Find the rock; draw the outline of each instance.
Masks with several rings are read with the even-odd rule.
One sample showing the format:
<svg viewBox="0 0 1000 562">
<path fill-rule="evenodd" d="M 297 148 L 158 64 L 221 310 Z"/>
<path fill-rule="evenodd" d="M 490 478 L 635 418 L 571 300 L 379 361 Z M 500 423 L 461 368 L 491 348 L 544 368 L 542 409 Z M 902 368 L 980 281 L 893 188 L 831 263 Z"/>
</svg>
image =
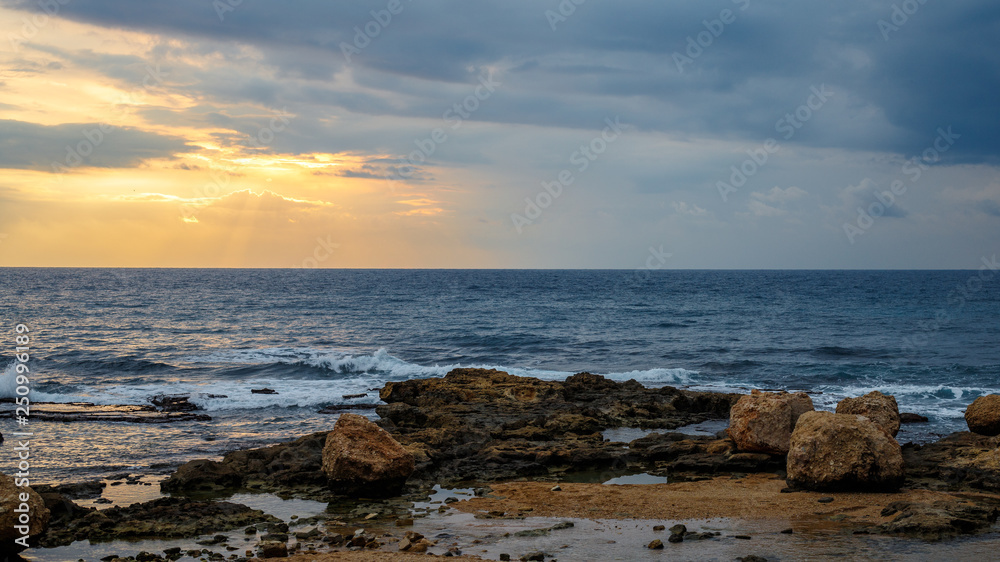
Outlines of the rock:
<svg viewBox="0 0 1000 562">
<path fill-rule="evenodd" d="M 525 561 L 543 561 L 547 555 L 543 552 L 537 551 L 526 554 L 522 556 L 520 560 Z"/>
<path fill-rule="evenodd" d="M 549 490 L 555 492 L 562 491 L 562 488 L 559 486 L 557 485 L 553 487 Z"/>
<path fill-rule="evenodd" d="M 189 396 L 185 395 L 158 395 L 151 398 L 151 403 L 162 411 L 167 412 L 185 412 L 199 410 L 198 406 L 189 402 Z"/>
<path fill-rule="evenodd" d="M 665 530 L 665 526 L 663 525 L 656 525 L 651 529 L 654 531 L 661 531 Z"/>
<path fill-rule="evenodd" d="M 178 468 L 176 472 L 168 478 L 160 483 L 161 490 L 165 492 L 182 491 L 214 491 L 222 489 L 239 487 L 242 483 L 242 477 L 232 466 L 219 462 L 199 459 L 187 463 Z"/>
<path fill-rule="evenodd" d="M 88 539 L 93 542 L 120 540 L 191 538 L 210 533 L 217 533 L 245 527 L 259 522 L 282 523 L 277 518 L 246 506 L 229 502 L 200 501 L 179 497 L 165 497 L 148 502 L 133 504 L 127 507 L 113 507 L 99 511 L 87 509 L 80 515 L 49 529 L 39 543 L 45 548 L 68 545 L 75 541 Z"/>
<path fill-rule="evenodd" d="M 221 462 L 198 459 L 184 464 L 172 475 L 160 484 L 161 490 L 172 493 L 224 489 L 244 486 L 249 482 L 262 482 L 261 490 L 285 490 L 293 487 L 326 485 L 327 478 L 322 469 L 322 454 L 328 432 L 320 432 L 298 438 L 290 442 L 256 449 L 233 451 L 226 454 Z"/>
<path fill-rule="evenodd" d="M 666 469 L 678 474 L 712 474 L 729 471 L 747 473 L 777 470 L 784 467 L 784 458 L 760 453 L 739 453 L 730 439 L 685 436 L 648 442 L 648 446 L 627 448 L 603 440 L 599 431 L 606 428 L 635 427 L 666 429 L 726 417 L 739 395 L 689 391 L 669 387 L 647 388 L 634 381 L 618 382 L 588 373 L 578 373 L 561 382 L 514 376 L 497 370 L 455 369 L 444 377 L 387 383 L 379 395 L 387 403 L 376 406 L 380 425 L 414 457 L 414 472 L 407 482 L 428 486 L 439 484 L 446 486 L 469 481 L 487 482 L 542 475 L 558 477 L 569 471 L 597 470 L 666 461 Z M 303 494 L 328 502 L 327 476 L 322 469 L 322 453 L 327 437 L 327 431 L 269 447 L 227 453 L 222 461 L 186 466 L 162 484 L 165 491 L 176 492 L 239 486 L 269 492 Z"/>
<path fill-rule="evenodd" d="M 901 424 L 921 423 L 925 423 L 929 422 L 929 418 L 920 414 L 904 412 L 899 414 Z"/>
<path fill-rule="evenodd" d="M 804 393 L 764 393 L 754 389 L 751 395 L 741 397 L 732 408 L 730 415 L 730 425 L 726 432 L 733 440 L 740 451 L 774 454 L 786 454 L 789 449 L 789 440 L 797 421 L 801 415 L 814 409 L 811 398 Z"/>
<path fill-rule="evenodd" d="M 898 443 L 884 430 L 862 416 L 824 412 L 807 412 L 800 418 L 792 435 L 787 463 L 787 483 L 793 487 L 819 491 L 893 491 L 898 489 L 904 481 L 904 469 L 901 449 Z"/>
<path fill-rule="evenodd" d="M 741 557 L 737 557 L 736 560 L 743 562 L 768 562 L 767 558 L 755 555 L 748 555 Z"/>
<path fill-rule="evenodd" d="M 965 413 L 965 419 L 969 427 L 970 431 L 981 435 L 992 436 L 1000 435 L 1000 395 L 994 394 L 990 394 L 978 398 L 969 405 Z"/>
<path fill-rule="evenodd" d="M 341 493 L 353 496 L 362 495 L 384 497 L 398 494 L 415 467 L 414 456 L 386 431 L 362 416 L 345 413 L 338 420 L 328 436 L 323 452 L 323 470 L 329 478 L 331 487 Z"/>
<path fill-rule="evenodd" d="M 662 549 L 665 547 L 664 546 L 663 542 L 659 539 L 655 539 L 647 545 L 648 550 L 649 549 Z"/>
<path fill-rule="evenodd" d="M 50 513 L 46 507 L 43 498 L 31 488 L 26 486 L 17 486 L 13 477 L 0 473 L 0 551 L 7 553 L 20 552 L 26 548 L 25 542 L 32 545 L 37 544 L 39 538 L 48 528 Z M 23 504 L 28 510 L 26 514 L 16 512 Z M 26 530 L 27 538 L 21 530 Z M 26 518 L 27 522 L 23 521 L 22 516 Z M 18 529 L 22 525 L 25 529 Z"/>
<path fill-rule="evenodd" d="M 897 402 L 893 396 L 883 394 L 878 391 L 873 391 L 863 396 L 855 398 L 846 398 L 839 402 L 836 408 L 836 413 L 861 415 L 866 417 L 878 426 L 886 430 L 891 436 L 896 437 L 900 427 L 900 419 Z"/>
<path fill-rule="evenodd" d="M 156 423 L 166 423 L 192 421 L 211 421 L 211 416 L 186 412 L 158 411 L 153 405 L 97 405 L 90 403 L 32 403 L 31 414 L 33 420 L 60 422 L 95 422 Z"/>
<path fill-rule="evenodd" d="M 828 497 L 822 497 L 817 500 L 818 503 L 824 503 L 824 504 L 828 503 L 832 503 L 835 499 L 832 497 L 826 496 Z"/>
<path fill-rule="evenodd" d="M 1000 512 L 995 505 L 990 506 L 974 505 L 957 498 L 953 500 L 942 500 L 928 503 L 900 501 L 892 503 L 883 510 L 883 516 L 895 516 L 892 521 L 879 526 L 878 530 L 885 534 L 897 534 L 929 540 L 940 540 L 957 536 L 988 531 L 996 521 Z"/>
<path fill-rule="evenodd" d="M 284 558 L 288 557 L 287 547 L 284 543 L 278 542 L 262 542 L 258 548 L 258 557 L 263 559 L 272 558 Z"/>
<path fill-rule="evenodd" d="M 35 490 L 41 494 L 46 493 L 53 493 L 60 494 L 68 499 L 93 499 L 101 496 L 106 486 L 105 482 L 97 480 L 77 483 L 71 483 L 56 485 L 44 485 L 34 486 Z"/>
<path fill-rule="evenodd" d="M 256 394 L 271 395 L 278 394 L 278 392 L 272 389 L 268 388 L 263 388 L 261 389 L 251 389 L 251 394 Z"/>
</svg>

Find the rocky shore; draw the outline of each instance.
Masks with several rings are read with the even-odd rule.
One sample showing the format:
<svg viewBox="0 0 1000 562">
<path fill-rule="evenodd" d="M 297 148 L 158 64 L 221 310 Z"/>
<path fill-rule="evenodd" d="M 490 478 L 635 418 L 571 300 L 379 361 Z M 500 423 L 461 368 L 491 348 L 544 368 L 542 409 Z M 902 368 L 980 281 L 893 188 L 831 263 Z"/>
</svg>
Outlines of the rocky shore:
<svg viewBox="0 0 1000 562">
<path fill-rule="evenodd" d="M 919 416 L 900 415 L 893 397 L 875 393 L 842 401 L 835 412 L 816 412 L 808 395 L 762 392 L 745 395 L 644 387 L 635 381 L 617 382 L 584 372 L 558 382 L 519 377 L 495 370 L 457 369 L 440 378 L 387 383 L 372 417 L 341 413 L 331 431 L 312 434 L 279 445 L 227 453 L 222 459 L 188 461 L 159 484 L 168 496 L 128 506 L 99 509 L 80 506 L 80 497 L 101 493 L 101 487 L 38 487 L 35 513 L 45 512 L 45 527 L 32 530 L 32 544 L 43 548 L 122 539 L 198 539 L 202 550 L 165 547 L 162 553 L 125 553 L 107 560 L 251 559 L 306 555 L 302 560 L 360 560 L 425 553 L 538 560 L 570 559 L 579 554 L 526 550 L 533 537 L 570 536 L 587 521 L 633 521 L 639 534 L 617 545 L 626 558 L 692 540 L 725 554 L 745 546 L 743 534 L 711 530 L 706 521 L 724 520 L 727 527 L 752 529 L 776 553 L 782 540 L 837 540 L 860 545 L 872 535 L 910 541 L 954 541 L 956 537 L 993 536 L 1000 506 L 1000 399 L 981 397 L 967 412 L 970 429 L 925 445 L 899 444 L 895 438 L 902 422 L 919 422 Z M 325 513 L 288 522 L 228 499 L 235 493 L 265 493 L 327 504 Z M 470 518 L 496 530 L 485 536 L 428 535 L 434 517 Z M 611 479 L 632 473 L 656 483 L 605 485 Z M 696 436 L 687 428 L 714 421 L 726 431 Z M 627 427 L 637 436 L 625 442 L 604 437 Z M 172 411 L 192 415 L 182 399 L 170 399 Z M 0 525 L 8 529 L 15 513 L 0 510 Z M 12 493 L 13 483 L 0 478 L 0 494 Z M 549 520 L 545 526 L 517 530 L 519 525 Z M 521 551 L 495 553 L 506 544 Z M 13 537 L 0 532 L 0 541 L 10 545 Z"/>
</svg>

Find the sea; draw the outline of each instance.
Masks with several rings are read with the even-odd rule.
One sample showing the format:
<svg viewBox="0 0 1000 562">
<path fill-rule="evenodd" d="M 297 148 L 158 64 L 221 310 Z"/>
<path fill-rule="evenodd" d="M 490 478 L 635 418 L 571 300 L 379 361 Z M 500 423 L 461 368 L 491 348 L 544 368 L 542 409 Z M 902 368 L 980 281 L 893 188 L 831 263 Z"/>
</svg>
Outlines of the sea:
<svg viewBox="0 0 1000 562">
<path fill-rule="evenodd" d="M 317 413 L 329 405 L 379 404 L 378 390 L 388 381 L 443 376 L 456 367 L 484 367 L 555 381 L 585 370 L 621 381 L 632 379 L 652 388 L 666 385 L 699 390 L 747 392 L 753 388 L 810 392 L 816 408 L 832 410 L 840 399 L 877 390 L 895 396 L 902 411 L 927 415 L 929 423 L 904 426 L 899 441 L 926 442 L 965 428 L 963 410 L 977 396 L 1000 392 L 1000 275 L 990 269 L 963 271 L 427 270 L 234 269 L 144 269 L 0 268 L 0 397 L 16 397 L 16 325 L 28 328 L 31 402 L 85 402 L 108 405 L 147 404 L 157 395 L 188 395 L 212 420 L 157 424 L 82 421 L 70 423 L 0 418 L 0 431 L 9 437 L 0 450 L 0 471 L 10 473 L 15 465 L 12 432 L 31 431 L 31 480 L 39 482 L 83 481 L 118 471 L 163 473 L 193 458 L 218 458 L 227 451 L 276 443 L 331 428 L 337 416 Z M 250 393 L 265 387 L 277 394 Z"/>
</svg>

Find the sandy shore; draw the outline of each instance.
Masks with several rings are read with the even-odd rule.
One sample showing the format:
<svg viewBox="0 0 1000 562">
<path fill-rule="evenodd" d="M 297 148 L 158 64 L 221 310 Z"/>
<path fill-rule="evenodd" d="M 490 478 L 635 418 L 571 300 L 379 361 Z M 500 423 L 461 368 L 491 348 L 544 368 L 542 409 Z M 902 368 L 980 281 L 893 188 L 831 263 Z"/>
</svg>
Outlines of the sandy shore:
<svg viewBox="0 0 1000 562">
<path fill-rule="evenodd" d="M 908 490 L 888 494 L 854 493 L 827 494 L 812 492 L 780 493 L 787 483 L 771 474 L 759 474 L 733 480 L 727 476 L 703 481 L 645 485 L 560 484 L 561 491 L 551 491 L 553 484 L 541 482 L 519 482 L 494 484 L 492 494 L 506 499 L 477 498 L 455 504 L 454 508 L 468 512 L 502 511 L 508 513 L 526 513 L 532 516 L 622 519 L 661 519 L 665 520 L 730 518 L 747 520 L 788 519 L 813 517 L 824 518 L 839 514 L 848 514 L 853 520 L 879 524 L 890 518 L 879 517 L 880 511 L 890 503 L 903 500 L 925 502 L 955 498 L 950 494 L 925 490 Z M 818 502 L 825 497 L 835 498 L 830 504 Z"/>
<path fill-rule="evenodd" d="M 282 559 L 291 562 L 330 562 L 334 561 L 357 562 L 405 562 L 429 559 L 427 554 L 388 553 L 380 551 L 374 552 L 358 552 L 335 552 L 312 555 L 308 554 L 301 554 Z M 471 557 L 463 555 L 458 557 L 448 557 L 449 560 L 483 560 L 478 557 Z M 258 559 L 251 559 L 251 562 L 263 562 Z"/>
</svg>

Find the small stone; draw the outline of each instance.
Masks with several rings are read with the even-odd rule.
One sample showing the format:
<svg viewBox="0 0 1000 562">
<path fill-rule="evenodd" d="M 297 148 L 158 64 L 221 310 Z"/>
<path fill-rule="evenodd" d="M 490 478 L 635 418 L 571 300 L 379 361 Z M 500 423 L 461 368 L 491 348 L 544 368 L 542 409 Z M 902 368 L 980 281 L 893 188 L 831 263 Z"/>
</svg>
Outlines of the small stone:
<svg viewBox="0 0 1000 562">
<path fill-rule="evenodd" d="M 664 545 L 661 540 L 657 539 L 649 543 L 647 546 L 648 549 L 663 549 Z"/>
<path fill-rule="evenodd" d="M 447 497 L 444 501 L 445 504 L 449 504 L 459 502 L 458 498 L 454 497 Z"/>
<path fill-rule="evenodd" d="M 375 519 L 380 515 L 377 513 L 368 513 L 364 518 L 364 520 L 371 520 Z"/>
<path fill-rule="evenodd" d="M 683 542 L 684 538 L 684 534 L 671 534 L 668 538 L 668 542 L 673 543 L 679 543 Z"/>
<path fill-rule="evenodd" d="M 654 531 L 661 531 L 665 530 L 665 526 L 663 525 L 656 525 L 651 529 Z"/>
<path fill-rule="evenodd" d="M 782 534 L 794 534 L 794 530 L 792 528 L 788 528 L 781 531 L 779 532 Z"/>
<path fill-rule="evenodd" d="M 738 557 L 737 560 L 741 562 L 768 562 L 767 558 L 762 557 L 755 555 L 750 555 L 743 557 Z"/>
<path fill-rule="evenodd" d="M 555 492 L 562 491 L 562 488 L 558 485 L 557 485 L 553 487 L 549 490 Z"/>
<path fill-rule="evenodd" d="M 404 518 L 402 519 L 398 519 L 395 521 L 395 525 L 400 527 L 405 526 L 413 526 L 415 521 L 411 518 Z"/>
<path fill-rule="evenodd" d="M 687 527 L 681 524 L 677 524 L 670 528 L 670 534 L 677 534 L 684 535 L 687 531 Z"/>
<path fill-rule="evenodd" d="M 521 561 L 544 561 L 546 554 L 540 551 L 529 553 L 521 557 Z"/>
<path fill-rule="evenodd" d="M 499 560 L 502 561 L 506 562 L 511 560 L 510 555 L 507 553 L 501 553 L 499 556 Z"/>
<path fill-rule="evenodd" d="M 752 540 L 752 537 L 748 535 L 736 535 L 732 538 L 743 540 Z"/>
<path fill-rule="evenodd" d="M 817 500 L 819 504 L 820 503 L 830 503 L 834 501 L 834 497 L 822 497 Z"/>
</svg>

